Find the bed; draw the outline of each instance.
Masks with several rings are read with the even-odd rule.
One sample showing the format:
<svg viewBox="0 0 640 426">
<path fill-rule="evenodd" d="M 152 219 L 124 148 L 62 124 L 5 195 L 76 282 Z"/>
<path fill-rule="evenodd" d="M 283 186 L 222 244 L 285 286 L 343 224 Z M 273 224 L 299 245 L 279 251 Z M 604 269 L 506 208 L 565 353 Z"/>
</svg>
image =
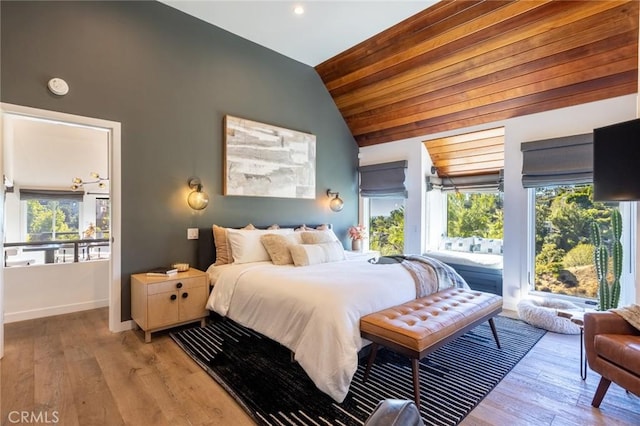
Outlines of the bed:
<svg viewBox="0 0 640 426">
<path fill-rule="evenodd" d="M 343 254 L 343 259 L 303 266 L 289 264 L 277 265 L 269 261 L 233 263 L 215 266 L 210 262 L 206 269 L 214 286 L 207 304 L 208 309 L 256 331 L 278 342 L 292 351 L 296 360 L 320 390 L 339 402 L 344 400 L 357 367 L 359 350 L 367 343 L 360 337 L 359 326 L 360 317 L 416 298 L 415 274 L 400 263 L 378 264 L 368 262 L 360 256 L 350 258 Z M 447 287 L 453 284 L 438 275 L 435 291 L 441 286 Z M 455 284 L 464 287 L 464 281 L 460 278 Z M 211 234 L 210 230 L 202 230 L 200 235 Z"/>
</svg>

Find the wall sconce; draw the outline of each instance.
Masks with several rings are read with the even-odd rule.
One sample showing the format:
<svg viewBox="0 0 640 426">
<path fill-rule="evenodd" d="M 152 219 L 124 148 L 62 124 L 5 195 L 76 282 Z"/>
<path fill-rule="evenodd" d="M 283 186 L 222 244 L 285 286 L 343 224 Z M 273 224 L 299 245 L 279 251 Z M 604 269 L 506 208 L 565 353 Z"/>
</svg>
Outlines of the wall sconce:
<svg viewBox="0 0 640 426">
<path fill-rule="evenodd" d="M 200 179 L 196 177 L 189 179 L 188 183 L 189 187 L 193 190 L 188 196 L 187 200 L 188 204 L 192 209 L 197 210 L 202 210 L 206 208 L 209 202 L 209 197 L 207 193 L 202 190 L 202 185 Z"/>
<path fill-rule="evenodd" d="M 97 184 L 100 189 L 106 188 L 106 181 L 108 181 L 108 178 L 101 177 L 98 172 L 91 172 L 90 175 L 93 180 L 91 181 L 84 181 L 79 177 L 73 178 L 71 188 L 74 192 L 86 185 L 93 184 Z"/>
<path fill-rule="evenodd" d="M 332 192 L 329 188 L 326 193 L 329 198 L 331 198 L 329 205 L 330 209 L 335 212 L 338 212 L 342 210 L 344 206 L 344 202 L 343 201 L 339 196 L 339 192 Z"/>
</svg>

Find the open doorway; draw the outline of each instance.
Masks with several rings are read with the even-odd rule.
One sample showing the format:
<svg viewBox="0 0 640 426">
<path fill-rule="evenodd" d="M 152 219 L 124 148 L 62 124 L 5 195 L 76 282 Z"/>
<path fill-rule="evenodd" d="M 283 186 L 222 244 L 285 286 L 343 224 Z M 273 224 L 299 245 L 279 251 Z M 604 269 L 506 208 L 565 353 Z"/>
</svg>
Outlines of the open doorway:
<svg viewBox="0 0 640 426">
<path fill-rule="evenodd" d="M 49 289 L 56 287 L 51 280 L 67 278 L 66 288 L 57 290 L 79 293 L 79 298 L 55 298 L 53 307 L 45 309 L 37 305 L 24 304 L 19 313 L 5 312 L 8 321 L 68 312 L 109 305 L 109 327 L 111 331 L 120 331 L 132 327 L 129 321 L 121 322 L 120 235 L 120 123 L 2 103 L 3 132 L 2 141 L 5 193 L 2 201 L 5 214 L 5 248 L 11 248 L 12 259 L 6 256 L 5 262 L 13 262 L 11 269 L 4 267 L 4 308 L 11 302 L 8 297 L 33 297 L 33 291 L 25 287 L 46 283 Z M 17 147 L 13 140 L 19 126 L 44 129 L 51 137 L 48 142 L 51 146 L 45 148 L 31 146 L 26 152 L 31 152 L 31 158 L 24 159 L 19 156 L 25 146 Z M 25 291 L 15 293 L 11 280 L 18 274 Z M 35 152 L 46 149 L 45 161 Z M 18 169 L 33 167 L 27 174 Z M 15 257 L 16 245 L 20 254 Z M 26 261 L 33 264 L 19 266 Z M 87 136 L 94 142 L 87 143 Z"/>
</svg>

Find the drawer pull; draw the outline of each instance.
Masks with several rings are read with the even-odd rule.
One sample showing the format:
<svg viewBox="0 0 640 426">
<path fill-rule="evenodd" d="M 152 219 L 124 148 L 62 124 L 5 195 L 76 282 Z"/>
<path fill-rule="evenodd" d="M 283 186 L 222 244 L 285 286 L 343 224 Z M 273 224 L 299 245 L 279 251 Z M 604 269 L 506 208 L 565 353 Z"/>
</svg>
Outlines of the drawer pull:
<svg viewBox="0 0 640 426">
<path fill-rule="evenodd" d="M 188 297 L 190 295 L 186 292 L 184 292 L 183 294 L 182 292 L 182 297 L 183 299 Z"/>
<path fill-rule="evenodd" d="M 177 295 L 173 294 L 170 296 L 171 301 L 172 300 L 176 300 L 177 299 Z"/>
<path fill-rule="evenodd" d="M 177 289 L 178 288 L 179 289 L 183 287 L 183 283 L 179 282 L 176 284 Z"/>
</svg>

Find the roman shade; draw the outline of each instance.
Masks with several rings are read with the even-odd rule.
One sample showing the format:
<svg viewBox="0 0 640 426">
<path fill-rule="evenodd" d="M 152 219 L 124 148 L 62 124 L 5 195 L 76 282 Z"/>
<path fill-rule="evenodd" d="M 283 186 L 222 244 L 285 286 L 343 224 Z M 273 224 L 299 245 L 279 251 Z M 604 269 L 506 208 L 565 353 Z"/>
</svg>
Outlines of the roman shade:
<svg viewBox="0 0 640 426">
<path fill-rule="evenodd" d="M 20 188 L 20 200 L 63 200 L 70 200 L 83 201 L 84 192 L 60 190 L 34 189 Z"/>
<path fill-rule="evenodd" d="M 528 188 L 568 184 L 592 183 L 593 173 L 593 133 L 522 143 L 521 150 L 523 154 L 522 181 L 523 187 Z"/>
<path fill-rule="evenodd" d="M 498 171 L 500 172 L 488 174 L 467 176 L 447 177 L 440 178 L 435 176 L 427 176 L 427 192 L 434 189 L 446 192 L 495 192 L 503 190 L 503 170 Z"/>
<path fill-rule="evenodd" d="M 407 160 L 363 166 L 359 167 L 360 177 L 360 194 L 363 197 L 378 198 L 407 198 L 407 191 L 405 185 L 405 174 L 407 166 Z"/>
</svg>

